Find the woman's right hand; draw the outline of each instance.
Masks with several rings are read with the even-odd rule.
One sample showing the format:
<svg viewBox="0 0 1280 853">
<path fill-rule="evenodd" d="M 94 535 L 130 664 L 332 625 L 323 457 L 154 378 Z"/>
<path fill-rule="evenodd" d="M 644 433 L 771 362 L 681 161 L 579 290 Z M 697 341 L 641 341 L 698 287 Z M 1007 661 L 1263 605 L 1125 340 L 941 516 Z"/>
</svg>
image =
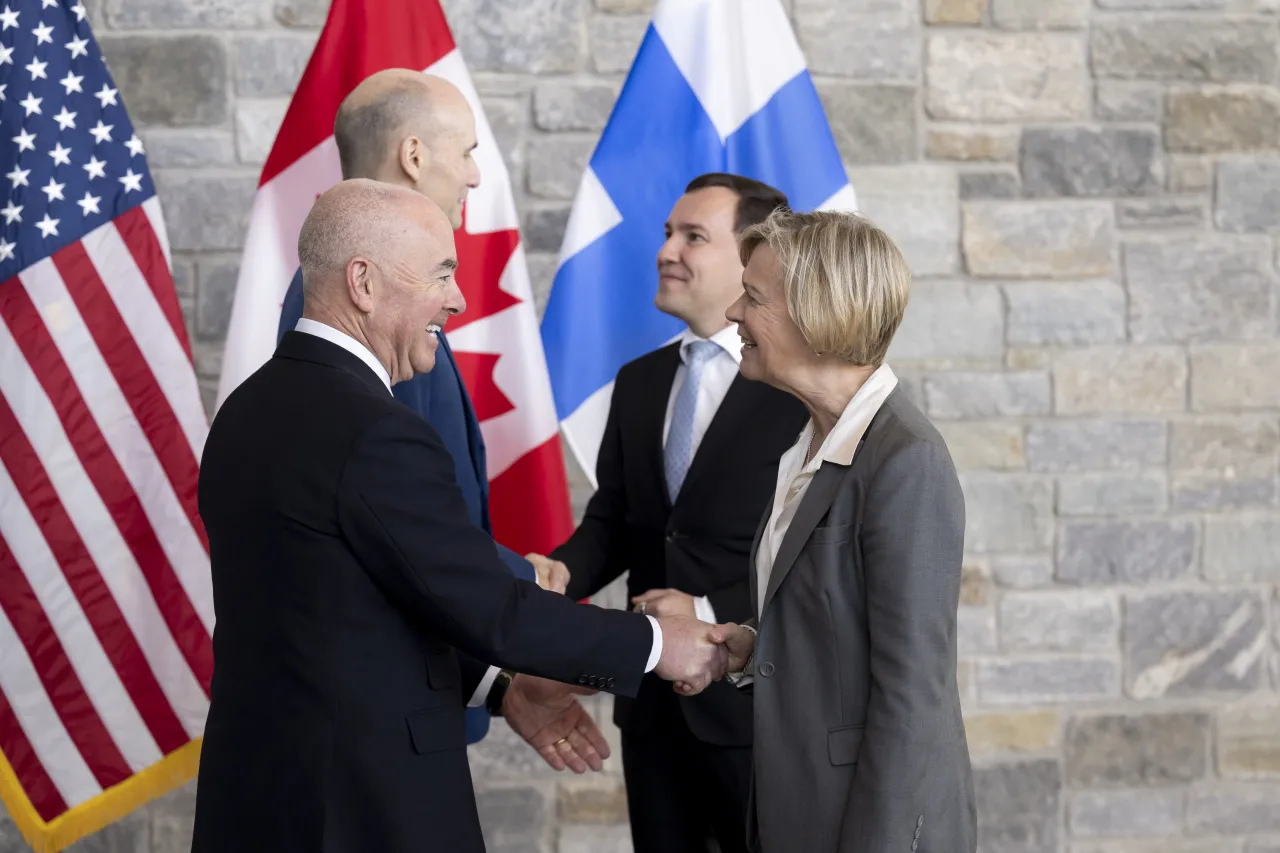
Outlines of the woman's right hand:
<svg viewBox="0 0 1280 853">
<path fill-rule="evenodd" d="M 724 644 L 729 654 L 729 672 L 741 672 L 754 651 L 756 633 L 741 625 L 731 623 L 718 626 L 725 637 Z"/>
</svg>

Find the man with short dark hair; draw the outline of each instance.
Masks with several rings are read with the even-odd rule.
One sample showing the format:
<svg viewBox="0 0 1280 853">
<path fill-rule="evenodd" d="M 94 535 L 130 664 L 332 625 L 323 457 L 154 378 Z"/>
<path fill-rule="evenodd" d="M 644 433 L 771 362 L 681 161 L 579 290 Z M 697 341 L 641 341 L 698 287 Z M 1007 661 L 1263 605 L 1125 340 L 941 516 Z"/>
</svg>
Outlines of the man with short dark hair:
<svg viewBox="0 0 1280 853">
<path fill-rule="evenodd" d="M 766 184 L 738 175 L 715 173 L 695 178 L 675 204 L 665 225 L 666 240 L 658 254 L 657 308 L 689 325 L 679 341 L 628 363 L 618 373 L 597 464 L 598 488 L 573 536 L 550 555 L 564 562 L 572 575 L 566 593 L 576 598 L 592 595 L 627 570 L 632 609 L 652 615 L 686 615 L 724 624 L 750 618 L 749 552 L 759 521 L 773 494 L 778 460 L 803 427 L 808 415 L 794 397 L 740 377 L 741 341 L 724 313 L 743 293 L 736 235 L 788 203 L 784 195 Z M 751 776 L 752 696 L 726 683 L 715 683 L 697 697 L 679 696 L 658 680 L 646 677 L 636 699 L 615 699 L 615 721 L 622 730 L 622 753 L 635 853 L 703 853 L 712 837 L 723 853 L 745 853 L 746 804 Z"/>
</svg>

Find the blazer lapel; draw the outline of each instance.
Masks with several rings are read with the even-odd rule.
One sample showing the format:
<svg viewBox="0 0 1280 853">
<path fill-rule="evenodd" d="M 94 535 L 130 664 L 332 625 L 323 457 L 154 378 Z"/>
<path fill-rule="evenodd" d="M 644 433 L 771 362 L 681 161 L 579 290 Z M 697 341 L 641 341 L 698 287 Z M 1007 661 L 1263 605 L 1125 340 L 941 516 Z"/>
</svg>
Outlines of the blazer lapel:
<svg viewBox="0 0 1280 853">
<path fill-rule="evenodd" d="M 787 530 L 770 573 L 769 580 L 764 599 L 765 609 L 783 580 L 792 567 L 800 552 L 818 523 L 828 510 L 845 475 L 849 471 L 848 467 L 826 462 L 816 472 Z"/>
<path fill-rule="evenodd" d="M 758 552 L 765 528 L 772 513 L 773 501 L 772 494 L 758 525 L 749 554 L 748 572 L 751 604 L 753 609 L 750 618 L 754 618 L 762 612 L 759 604 L 761 592 L 758 588 L 758 577 L 757 566 Z"/>
</svg>

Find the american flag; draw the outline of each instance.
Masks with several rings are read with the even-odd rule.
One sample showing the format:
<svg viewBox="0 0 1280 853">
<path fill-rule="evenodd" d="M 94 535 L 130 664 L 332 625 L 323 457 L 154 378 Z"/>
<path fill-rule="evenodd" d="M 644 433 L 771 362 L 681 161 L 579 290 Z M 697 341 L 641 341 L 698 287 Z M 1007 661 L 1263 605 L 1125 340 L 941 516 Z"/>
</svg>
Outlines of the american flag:
<svg viewBox="0 0 1280 853">
<path fill-rule="evenodd" d="M 213 613 L 207 540 L 195 506 L 198 463 L 207 430 L 179 302 L 173 285 L 165 227 L 143 149 L 94 39 L 83 5 L 65 0 L 0 0 L 0 192 L 0 517 L 0 796 L 33 848 L 55 851 L 191 776 L 197 763 L 212 670 Z"/>
</svg>

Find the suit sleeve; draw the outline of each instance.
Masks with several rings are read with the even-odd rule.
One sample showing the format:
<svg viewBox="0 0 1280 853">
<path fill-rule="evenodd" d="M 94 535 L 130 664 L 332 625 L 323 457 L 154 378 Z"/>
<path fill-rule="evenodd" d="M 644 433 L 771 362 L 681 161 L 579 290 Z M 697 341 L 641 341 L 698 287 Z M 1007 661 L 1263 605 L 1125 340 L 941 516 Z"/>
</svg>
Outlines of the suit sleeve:
<svg viewBox="0 0 1280 853">
<path fill-rule="evenodd" d="M 707 597 L 715 613 L 717 623 L 741 622 L 752 615 L 752 610 L 749 579 L 743 580 L 708 593 Z"/>
<path fill-rule="evenodd" d="M 865 730 L 841 834 L 841 851 L 889 850 L 908 844 L 919 817 L 932 814 L 936 791 L 930 783 L 939 766 L 947 766 L 946 751 L 963 746 L 962 726 L 954 707 L 955 662 L 951 637 L 955 637 L 965 519 L 963 496 L 953 466 L 945 451 L 930 442 L 918 442 L 887 458 L 869 486 L 861 537 L 864 566 L 871 688 Z"/>
<path fill-rule="evenodd" d="M 536 573 L 532 564 L 523 557 L 499 543 L 496 543 L 500 558 L 510 571 L 512 575 L 519 579 L 536 583 Z"/>
<path fill-rule="evenodd" d="M 501 560 L 493 540 L 469 521 L 462 496 L 455 484 L 453 460 L 425 420 L 407 414 L 387 414 L 360 435 L 345 466 L 338 501 L 339 522 L 350 547 L 377 584 L 428 631 L 478 661 L 563 682 L 577 684 L 582 677 L 611 692 L 634 697 L 655 643 L 654 628 L 642 615 L 583 605 L 514 577 Z"/>
<path fill-rule="evenodd" d="M 284 299 L 278 327 L 277 345 L 286 332 L 294 329 L 302 315 L 304 301 L 302 272 L 298 269 L 291 282 Z"/>
<path fill-rule="evenodd" d="M 564 562 L 571 574 L 565 596 L 574 600 L 584 599 L 596 593 L 628 569 L 626 558 L 626 522 L 627 506 L 621 450 L 621 435 L 615 387 L 614 399 L 611 405 L 598 455 L 596 468 L 598 488 L 589 501 L 582 521 L 570 538 L 548 556 Z"/>
</svg>

